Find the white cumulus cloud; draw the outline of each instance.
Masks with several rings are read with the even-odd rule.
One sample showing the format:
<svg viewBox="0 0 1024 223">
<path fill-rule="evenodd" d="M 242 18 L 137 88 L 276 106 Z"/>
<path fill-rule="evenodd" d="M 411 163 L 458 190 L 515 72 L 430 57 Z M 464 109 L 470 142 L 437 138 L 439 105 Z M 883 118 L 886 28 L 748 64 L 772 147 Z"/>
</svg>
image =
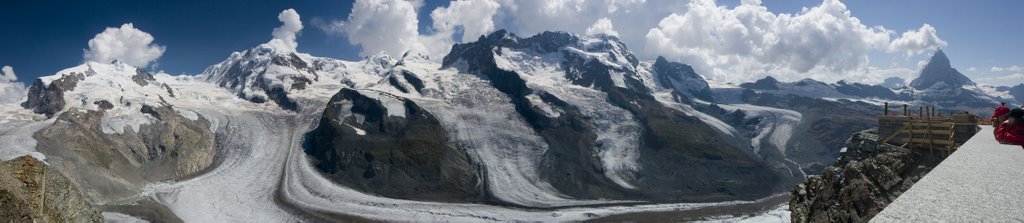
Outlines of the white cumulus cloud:
<svg viewBox="0 0 1024 223">
<path fill-rule="evenodd" d="M 433 27 L 441 33 L 450 33 L 461 27 L 464 35 L 460 38 L 462 42 L 473 41 L 479 37 L 494 31 L 495 25 L 493 21 L 493 16 L 497 13 L 500 6 L 496 1 L 490 0 L 458 0 L 451 1 L 449 7 L 439 7 L 433 10 L 430 15 L 433 20 Z"/>
<path fill-rule="evenodd" d="M 916 31 L 904 33 L 899 42 L 890 42 L 893 31 L 880 26 L 868 26 L 852 15 L 845 5 L 837 0 L 824 0 L 821 4 L 793 14 L 771 12 L 757 0 L 747 0 L 733 8 L 718 5 L 712 0 L 694 0 L 689 3 L 686 13 L 675 13 L 661 20 L 658 25 L 647 32 L 644 52 L 647 57 L 661 55 L 694 65 L 699 72 L 721 81 L 740 82 L 753 80 L 768 75 L 787 81 L 809 78 L 824 81 L 836 81 L 841 79 L 879 83 L 886 77 L 877 74 L 881 69 L 868 66 L 870 51 L 922 51 L 931 43 L 945 43 L 936 37 L 933 27 L 927 25 Z M 900 69 L 890 71 L 903 73 Z M 921 38 L 927 41 L 913 41 Z"/>
<path fill-rule="evenodd" d="M 303 27 L 299 14 L 293 9 L 288 9 L 281 12 L 278 16 L 278 20 L 283 23 L 281 26 L 274 29 L 272 34 L 273 38 L 268 44 L 278 50 L 289 52 L 294 52 L 298 46 L 296 39 L 299 32 Z"/>
<path fill-rule="evenodd" d="M 383 51 L 393 55 L 400 55 L 410 50 L 422 52 L 426 52 L 427 48 L 420 40 L 416 7 L 413 2 L 398 0 L 356 0 L 347 20 L 341 23 L 335 23 L 347 37 L 349 42 L 362 48 L 360 55 L 365 57 Z"/>
<path fill-rule="evenodd" d="M 436 59 L 446 54 L 452 43 L 472 41 L 497 29 L 506 29 L 524 37 L 545 31 L 561 31 L 591 35 L 601 33 L 617 36 L 643 60 L 661 56 L 692 65 L 700 73 L 712 79 L 725 82 L 742 82 L 756 80 L 769 74 L 787 82 L 809 77 L 826 82 L 844 80 L 879 84 L 887 77 L 913 78 L 915 68 L 910 64 L 882 68 L 869 66 L 869 53 L 876 52 L 913 56 L 928 53 L 934 49 L 948 44 L 938 36 L 936 28 L 928 24 L 901 33 L 876 25 L 863 24 L 840 0 L 823 0 L 820 4 L 792 13 L 775 13 L 768 10 L 760 0 L 743 0 L 739 6 L 727 7 L 710 0 L 677 1 L 671 0 L 501 0 L 451 1 L 448 5 L 429 10 L 434 23 L 427 26 L 433 28 L 427 33 L 420 33 L 417 14 L 422 1 L 382 0 L 357 0 L 346 21 L 325 21 L 314 17 L 313 24 L 322 30 L 348 37 L 349 42 L 362 48 L 361 56 L 368 56 L 383 50 L 394 55 L 410 50 L 424 52 Z"/>
<path fill-rule="evenodd" d="M 160 57 L 164 53 L 166 48 L 163 46 L 153 44 L 153 36 L 141 30 L 135 28 L 132 23 L 126 23 L 119 27 L 108 27 L 88 42 L 89 48 L 84 50 L 84 57 L 86 60 L 104 63 L 109 63 L 116 60 L 131 65 L 139 67 L 145 67 Z"/>
<path fill-rule="evenodd" d="M 502 7 L 494 18 L 498 29 L 507 29 L 521 36 L 530 36 L 543 31 L 562 31 L 574 33 L 584 33 L 594 25 L 596 21 L 606 18 L 611 24 L 615 24 L 619 39 L 633 49 L 641 49 L 645 41 L 645 35 L 649 29 L 657 25 L 660 20 L 673 13 L 686 10 L 686 1 L 670 0 L 498 0 Z"/>
<path fill-rule="evenodd" d="M 2 71 L 2 75 L 0 75 L 0 82 L 8 82 L 17 81 L 17 77 L 12 67 L 8 65 L 7 66 L 3 66 L 0 70 L 1 73 Z"/>
<path fill-rule="evenodd" d="M 606 18 L 602 18 L 598 20 L 586 30 L 586 34 L 589 35 L 603 34 L 611 36 L 619 36 L 619 34 L 614 28 L 612 23 L 610 19 Z"/>
<path fill-rule="evenodd" d="M 934 27 L 928 24 L 925 24 L 917 30 L 910 30 L 903 33 L 902 36 L 892 41 L 889 52 L 902 52 L 908 56 L 917 55 L 933 51 L 939 47 L 944 47 L 948 45 L 946 41 L 944 41 L 938 37 L 937 32 Z"/>
<path fill-rule="evenodd" d="M 328 21 L 318 18 L 313 19 L 314 26 L 330 34 L 345 36 L 349 43 L 361 47 L 360 56 L 367 57 L 382 52 L 395 56 L 402 55 L 407 52 L 425 55 L 434 60 L 439 60 L 448 53 L 454 41 L 452 35 L 460 28 L 463 32 L 463 37 L 467 40 L 474 40 L 481 35 L 485 35 L 495 30 L 493 19 L 499 4 L 491 0 L 467 1 L 452 1 L 448 7 L 438 7 L 432 11 L 431 16 L 436 22 L 431 26 L 435 29 L 433 33 L 419 33 L 418 9 L 424 5 L 422 1 L 388 0 L 356 0 L 346 20 L 342 21 Z"/>
<path fill-rule="evenodd" d="M 17 81 L 17 77 L 12 67 L 10 66 L 3 66 L 0 70 L 0 92 L 0 104 L 4 104 L 15 103 L 19 102 L 25 95 L 27 90 L 23 83 Z"/>
</svg>

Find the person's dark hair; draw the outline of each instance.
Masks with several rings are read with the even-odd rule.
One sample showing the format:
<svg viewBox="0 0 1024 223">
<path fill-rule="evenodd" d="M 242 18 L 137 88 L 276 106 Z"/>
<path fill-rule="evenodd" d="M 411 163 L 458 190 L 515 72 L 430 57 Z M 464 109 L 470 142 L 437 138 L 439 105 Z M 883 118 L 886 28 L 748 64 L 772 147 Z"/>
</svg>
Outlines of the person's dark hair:
<svg viewBox="0 0 1024 223">
<path fill-rule="evenodd" d="M 1017 119 L 1024 119 L 1024 109 L 1018 108 L 1012 108 L 1008 114 L 1008 117 L 1013 117 Z"/>
<path fill-rule="evenodd" d="M 1005 102 L 1001 102 L 1000 105 L 1005 105 Z"/>
</svg>

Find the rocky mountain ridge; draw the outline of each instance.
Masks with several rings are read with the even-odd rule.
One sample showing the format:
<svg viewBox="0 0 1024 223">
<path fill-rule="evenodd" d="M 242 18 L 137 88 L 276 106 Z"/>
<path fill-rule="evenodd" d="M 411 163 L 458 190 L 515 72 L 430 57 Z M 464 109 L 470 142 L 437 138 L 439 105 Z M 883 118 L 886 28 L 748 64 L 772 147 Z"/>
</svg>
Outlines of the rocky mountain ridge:
<svg viewBox="0 0 1024 223">
<path fill-rule="evenodd" d="M 876 104 L 881 104 L 885 102 L 910 104 L 914 106 L 933 106 L 945 113 L 966 111 L 983 116 L 989 115 L 992 107 L 1002 102 L 1015 103 L 1020 103 L 1015 95 L 1020 95 L 1018 91 L 1008 87 L 998 87 L 977 84 L 955 69 L 951 67 L 949 59 L 943 51 L 937 50 L 910 85 L 893 88 L 885 87 L 881 85 L 870 85 L 852 82 L 842 81 L 834 83 L 826 83 L 810 79 L 806 79 L 789 83 L 780 82 L 769 76 L 755 82 L 741 84 L 740 87 L 764 93 L 797 95 L 806 97 L 825 98 L 833 100 L 843 100 L 860 101 Z"/>
</svg>

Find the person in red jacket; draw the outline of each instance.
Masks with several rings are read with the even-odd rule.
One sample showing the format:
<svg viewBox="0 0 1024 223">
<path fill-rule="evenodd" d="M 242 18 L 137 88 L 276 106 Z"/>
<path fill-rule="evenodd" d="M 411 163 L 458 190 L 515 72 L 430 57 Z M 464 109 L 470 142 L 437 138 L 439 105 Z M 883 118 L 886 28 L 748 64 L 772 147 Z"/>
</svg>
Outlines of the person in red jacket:
<svg viewBox="0 0 1024 223">
<path fill-rule="evenodd" d="M 1005 102 L 1001 102 L 999 106 L 996 107 L 994 112 L 991 118 L 993 120 L 1001 120 L 1005 117 L 1002 117 L 1007 114 L 1010 110 L 1005 104 Z"/>
<path fill-rule="evenodd" d="M 1024 145 L 1024 109 L 1019 108 L 1011 109 L 1006 116 L 1006 121 L 1000 124 L 996 130 L 995 135 L 997 141 L 1004 144 Z"/>
<path fill-rule="evenodd" d="M 992 116 L 989 121 L 990 121 L 993 127 L 994 134 L 997 129 L 1001 123 L 1006 120 L 1006 115 L 1009 111 L 1009 109 L 1005 104 L 1005 102 L 1001 102 L 999 106 L 996 107 L 994 112 Z"/>
</svg>

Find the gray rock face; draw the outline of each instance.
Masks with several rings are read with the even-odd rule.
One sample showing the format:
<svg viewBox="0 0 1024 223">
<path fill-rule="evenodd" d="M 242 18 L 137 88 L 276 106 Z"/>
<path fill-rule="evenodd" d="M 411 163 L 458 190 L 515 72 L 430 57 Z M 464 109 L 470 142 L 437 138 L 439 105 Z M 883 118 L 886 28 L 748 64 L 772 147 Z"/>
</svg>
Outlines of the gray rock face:
<svg viewBox="0 0 1024 223">
<path fill-rule="evenodd" d="M 821 175 L 808 178 L 806 182 L 797 186 L 791 193 L 790 208 L 792 222 L 867 222 L 927 173 L 946 157 L 945 153 L 930 153 L 926 151 L 913 151 L 904 148 L 878 143 L 878 136 L 873 128 L 852 135 L 847 142 L 847 151 L 841 155 L 833 165 L 825 169 Z"/>
<path fill-rule="evenodd" d="M 104 110 L 108 110 L 113 108 L 113 104 L 106 100 L 102 100 L 98 101 L 95 101 L 94 104 L 98 106 L 100 109 Z"/>
<path fill-rule="evenodd" d="M 136 68 L 136 75 L 133 75 L 131 78 L 135 83 L 140 85 L 141 86 L 145 86 L 149 84 L 148 81 L 153 81 L 156 79 L 152 76 L 153 75 L 141 68 Z"/>
<path fill-rule="evenodd" d="M 152 123 L 140 125 L 136 131 L 125 127 L 124 133 L 105 134 L 101 129 L 101 120 L 105 111 L 83 111 L 76 109 L 69 109 L 60 115 L 54 124 L 35 133 L 33 137 L 38 141 L 37 148 L 40 152 L 48 154 L 51 164 L 70 171 L 66 174 L 79 185 L 89 185 L 82 189 L 90 200 L 96 203 L 102 203 L 133 195 L 146 182 L 181 179 L 194 175 L 210 166 L 214 159 L 214 136 L 209 130 L 209 123 L 203 117 L 193 121 L 179 115 L 169 106 L 156 107 L 146 105 L 140 112 L 153 116 L 156 120 Z"/>
<path fill-rule="evenodd" d="M 669 62 L 663 57 L 659 56 L 653 65 L 654 70 L 657 74 L 658 80 L 663 87 L 675 89 L 678 92 L 687 93 L 694 97 L 707 101 L 713 101 L 714 97 L 707 82 L 688 65 L 676 62 Z"/>
<path fill-rule="evenodd" d="M 446 201 L 480 201 L 486 198 L 479 168 L 470 161 L 465 152 L 450 143 L 446 132 L 432 115 L 409 100 L 399 99 L 404 105 L 404 117 L 392 116 L 382 102 L 350 89 L 342 89 L 329 102 L 316 129 L 306 135 L 304 149 L 315 161 L 316 167 L 327 174 L 334 181 L 362 191 L 403 199 Z"/>
<path fill-rule="evenodd" d="M 0 219 L 12 222 L 100 222 L 102 217 L 98 211 L 84 199 L 82 195 L 73 183 L 56 170 L 36 159 L 28 156 L 23 156 L 9 161 L 0 161 Z"/>
<path fill-rule="evenodd" d="M 77 82 L 83 80 L 87 74 L 77 73 L 66 74 L 60 78 L 52 81 L 48 86 L 40 79 L 37 78 L 29 89 L 27 101 L 22 104 L 22 107 L 33 110 L 33 112 L 51 117 L 56 113 L 62 111 L 65 105 L 64 93 L 72 90 L 77 86 Z"/>
<path fill-rule="evenodd" d="M 911 81 L 909 86 L 919 90 L 929 88 L 939 83 L 943 83 L 951 88 L 959 88 L 962 86 L 971 85 L 975 85 L 975 83 L 955 69 L 951 67 L 950 61 L 943 51 L 937 50 L 931 58 L 926 66 L 922 70 L 919 77 Z"/>
</svg>

